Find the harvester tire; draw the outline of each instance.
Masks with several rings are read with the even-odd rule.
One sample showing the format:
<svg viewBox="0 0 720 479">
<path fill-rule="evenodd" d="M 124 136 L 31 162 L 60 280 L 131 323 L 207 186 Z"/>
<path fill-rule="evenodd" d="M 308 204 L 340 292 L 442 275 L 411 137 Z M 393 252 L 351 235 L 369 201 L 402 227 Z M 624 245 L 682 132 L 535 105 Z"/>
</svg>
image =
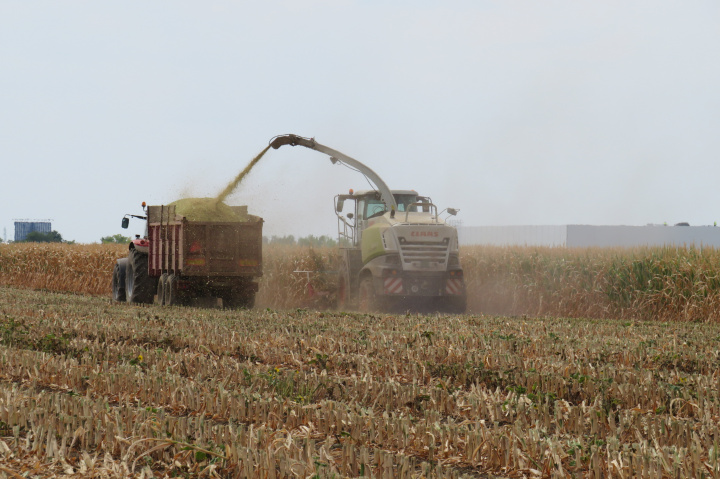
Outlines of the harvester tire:
<svg viewBox="0 0 720 479">
<path fill-rule="evenodd" d="M 126 301 L 126 291 L 125 287 L 126 277 L 126 272 L 128 259 L 126 257 L 121 259 L 117 260 L 113 271 L 112 280 L 112 296 L 114 301 L 122 302 Z"/>
<path fill-rule="evenodd" d="M 370 276 L 366 276 L 360 281 L 358 299 L 358 308 L 360 312 L 375 312 L 379 310 L 379 300 L 376 294 L 373 283 L 373 278 Z"/>
<path fill-rule="evenodd" d="M 449 296 L 445 297 L 444 306 L 443 311 L 452 314 L 463 314 L 466 312 L 467 304 L 467 298 L 464 294 L 459 296 Z"/>
<path fill-rule="evenodd" d="M 148 255 L 132 249 L 128 255 L 127 262 L 125 287 L 126 299 L 127 303 L 152 303 L 154 298 L 155 289 L 155 285 L 152 279 L 148 275 Z"/>
<path fill-rule="evenodd" d="M 348 308 L 349 298 L 349 287 L 348 282 L 342 269 L 339 276 L 336 297 L 336 305 L 338 310 L 342 311 Z"/>
<path fill-rule="evenodd" d="M 157 303 L 161 306 L 165 306 L 165 293 L 167 278 L 167 273 L 163 273 L 159 279 L 157 289 Z"/>
</svg>

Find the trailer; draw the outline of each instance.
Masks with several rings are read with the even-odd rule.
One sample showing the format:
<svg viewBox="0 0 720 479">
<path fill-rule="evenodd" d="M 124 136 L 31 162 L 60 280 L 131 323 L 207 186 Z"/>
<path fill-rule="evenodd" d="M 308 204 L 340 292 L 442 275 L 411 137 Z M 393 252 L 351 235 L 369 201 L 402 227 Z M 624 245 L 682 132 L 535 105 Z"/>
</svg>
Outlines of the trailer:
<svg viewBox="0 0 720 479">
<path fill-rule="evenodd" d="M 262 218 L 247 213 L 247 206 L 229 206 L 222 204 L 224 214 L 219 218 L 204 218 L 199 220 L 178 210 L 176 204 L 153 206 L 143 205 L 145 216 L 127 215 L 123 219 L 123 227 L 127 227 L 130 216 L 146 220 L 146 231 L 144 236 L 136 235 L 129 245 L 128 257 L 118 260 L 114 268 L 112 286 L 114 300 L 132 303 L 151 303 L 156 300 L 159 305 L 188 305 L 196 298 L 209 297 L 221 298 L 225 308 L 252 308 L 258 287 L 256 279 L 262 276 Z"/>
</svg>

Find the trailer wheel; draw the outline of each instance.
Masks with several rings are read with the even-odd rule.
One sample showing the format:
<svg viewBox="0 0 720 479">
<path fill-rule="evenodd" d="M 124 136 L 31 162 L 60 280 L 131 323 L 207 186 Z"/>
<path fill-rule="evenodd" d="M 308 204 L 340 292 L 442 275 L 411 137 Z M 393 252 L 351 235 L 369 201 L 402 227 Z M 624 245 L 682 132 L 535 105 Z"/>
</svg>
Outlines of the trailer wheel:
<svg viewBox="0 0 720 479">
<path fill-rule="evenodd" d="M 361 280 L 359 288 L 358 308 L 360 312 L 376 312 L 379 308 L 379 300 L 375 292 L 373 284 L 373 280 L 371 276 L 366 276 Z"/>
<path fill-rule="evenodd" d="M 254 308 L 255 304 L 255 297 L 256 295 L 255 291 L 250 291 L 244 296 L 243 303 L 243 307 L 247 309 L 250 309 Z"/>
<path fill-rule="evenodd" d="M 126 279 L 126 272 L 128 260 L 127 258 L 117 259 L 113 272 L 112 279 L 112 296 L 114 301 L 122 302 L 126 301 L 126 291 L 125 287 Z"/>
<path fill-rule="evenodd" d="M 165 306 L 165 293 L 168 274 L 164 272 L 159 279 L 157 289 L 157 303 L 161 306 Z"/>
<path fill-rule="evenodd" d="M 126 293 L 126 301 L 129 303 L 152 303 L 155 290 L 155 285 L 152 279 L 148 275 L 148 259 L 147 254 L 140 253 L 133 248 L 128 255 L 127 262 L 125 287 Z"/>
<path fill-rule="evenodd" d="M 255 302 L 255 291 L 250 290 L 240 291 L 235 290 L 230 292 L 222 297 L 224 307 L 228 309 L 253 309 Z"/>
<path fill-rule="evenodd" d="M 177 278 L 174 274 L 166 275 L 166 279 L 164 285 L 164 304 L 168 306 L 173 306 L 179 304 L 178 298 L 177 283 Z"/>
</svg>

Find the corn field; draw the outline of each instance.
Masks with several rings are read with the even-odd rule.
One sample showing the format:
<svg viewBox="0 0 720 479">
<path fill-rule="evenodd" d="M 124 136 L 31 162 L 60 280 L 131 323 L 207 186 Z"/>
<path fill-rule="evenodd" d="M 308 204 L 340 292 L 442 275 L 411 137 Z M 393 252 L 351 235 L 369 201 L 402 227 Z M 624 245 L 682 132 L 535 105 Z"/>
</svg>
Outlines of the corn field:
<svg viewBox="0 0 720 479">
<path fill-rule="evenodd" d="M 720 321 L 720 252 L 713 249 L 673 248 L 618 249 L 509 248 L 476 246 L 462 248 L 461 254 L 468 294 L 469 312 L 487 314 L 633 319 L 672 321 Z M 109 296 L 112 268 L 115 260 L 128 254 L 125 245 L 61 245 L 23 244 L 0 245 L 0 285 L 64 292 Z M 256 304 L 261 308 L 285 309 L 298 308 L 327 309 L 333 307 L 338 254 L 336 249 L 273 245 L 264 247 L 264 271 Z"/>
<path fill-rule="evenodd" d="M 461 261 L 465 270 L 469 306 L 472 311 L 508 315 L 547 315 L 573 317 L 647 319 L 670 321 L 720 321 L 720 252 L 712 248 L 648 248 L 626 249 L 591 248 L 579 249 L 518 247 L 506 248 L 477 246 L 461 250 Z"/>
<path fill-rule="evenodd" d="M 41 289 L 62 292 L 72 292 L 82 294 L 108 294 L 114 261 L 127 255 L 127 245 L 103 244 L 80 245 L 52 243 L 19 243 L 0 245 L 0 285 Z"/>
</svg>

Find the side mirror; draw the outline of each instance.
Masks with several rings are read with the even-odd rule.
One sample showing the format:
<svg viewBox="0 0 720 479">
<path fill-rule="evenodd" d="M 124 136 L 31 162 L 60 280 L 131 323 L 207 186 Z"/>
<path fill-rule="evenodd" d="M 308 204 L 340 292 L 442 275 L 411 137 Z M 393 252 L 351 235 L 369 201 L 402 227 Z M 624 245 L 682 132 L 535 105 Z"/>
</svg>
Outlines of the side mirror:
<svg viewBox="0 0 720 479">
<path fill-rule="evenodd" d="M 343 209 L 344 205 L 344 200 L 345 199 L 339 198 L 337 202 L 336 208 L 336 212 L 339 213 L 341 213 Z"/>
<path fill-rule="evenodd" d="M 129 225 L 129 219 L 128 217 L 124 217 L 122 220 L 121 226 L 123 229 L 127 229 Z"/>
<path fill-rule="evenodd" d="M 447 208 L 447 211 L 450 215 L 455 216 L 458 214 L 459 210 L 454 208 Z"/>
<path fill-rule="evenodd" d="M 354 216 L 353 213 L 348 213 L 347 216 L 348 219 L 352 220 Z"/>
</svg>

